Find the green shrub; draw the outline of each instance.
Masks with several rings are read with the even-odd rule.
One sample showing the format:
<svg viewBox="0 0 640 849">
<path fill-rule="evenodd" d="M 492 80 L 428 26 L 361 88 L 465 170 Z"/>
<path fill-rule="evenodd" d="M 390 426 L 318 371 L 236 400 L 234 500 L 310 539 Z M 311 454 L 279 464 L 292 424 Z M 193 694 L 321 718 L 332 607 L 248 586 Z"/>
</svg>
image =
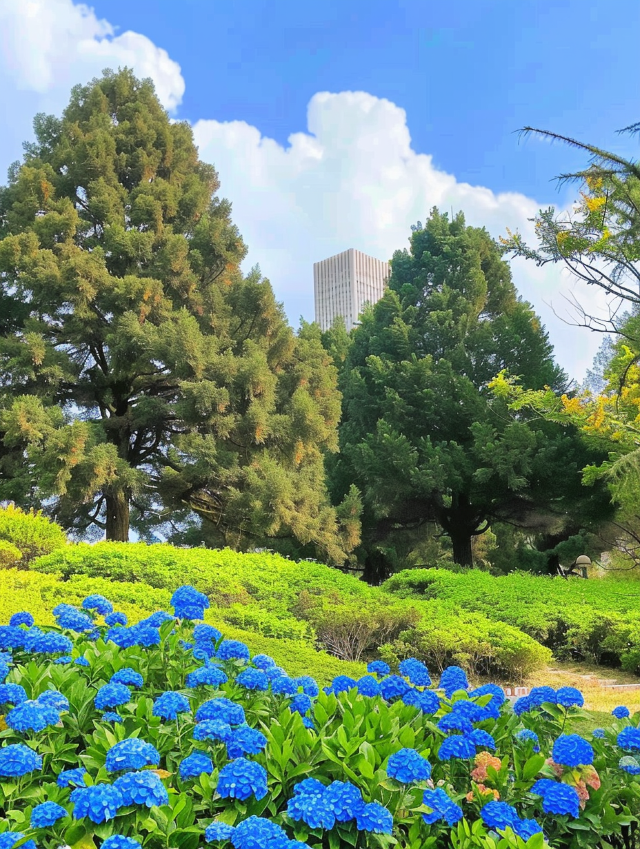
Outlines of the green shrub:
<svg viewBox="0 0 640 849">
<path fill-rule="evenodd" d="M 439 669 L 453 662 L 473 673 L 496 673 L 514 680 L 547 662 L 551 654 L 529 635 L 492 620 L 490 612 L 465 611 L 463 606 L 449 601 L 428 603 L 407 591 L 408 596 L 369 586 L 354 577 L 317 563 L 291 561 L 273 553 L 243 554 L 229 550 L 181 549 L 167 545 L 101 543 L 71 546 L 41 558 L 31 567 L 44 574 L 58 574 L 70 584 L 85 581 L 112 581 L 119 598 L 128 595 L 135 605 L 146 605 L 145 594 L 162 591 L 169 594 L 180 585 L 188 582 L 209 596 L 216 624 L 225 623 L 255 634 L 320 647 L 345 660 L 367 659 L 377 656 L 380 645 L 391 645 L 398 655 L 416 654 Z M 413 570 L 410 574 L 423 575 L 421 586 L 428 586 L 437 570 Z M 466 580 L 467 574 L 446 573 L 456 580 Z M 158 606 L 168 604 L 158 596 Z"/>
<path fill-rule="evenodd" d="M 20 567 L 25 569 L 36 558 L 67 546 L 67 538 L 62 528 L 38 512 L 31 511 L 26 512 L 11 504 L 6 507 L 0 509 L 0 541 L 4 541 L 12 544 L 21 552 Z"/>
<path fill-rule="evenodd" d="M 0 569 L 8 569 L 16 566 L 22 557 L 22 552 L 12 543 L 2 539 L 0 539 Z"/>
</svg>

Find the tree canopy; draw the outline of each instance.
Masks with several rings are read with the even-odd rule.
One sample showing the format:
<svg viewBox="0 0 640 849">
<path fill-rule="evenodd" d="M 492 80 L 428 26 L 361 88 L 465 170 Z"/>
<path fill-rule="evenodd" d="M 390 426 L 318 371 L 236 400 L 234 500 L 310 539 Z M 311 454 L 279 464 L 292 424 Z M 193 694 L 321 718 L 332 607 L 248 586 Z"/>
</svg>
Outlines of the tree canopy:
<svg viewBox="0 0 640 849">
<path fill-rule="evenodd" d="M 0 191 L 0 497 L 33 508 L 43 506 L 66 528 L 79 533 L 98 527 L 112 540 L 128 540 L 130 524 L 143 536 L 160 526 L 168 535 L 204 518 L 206 538 L 238 546 L 268 544 L 276 548 L 280 539 L 311 547 L 338 564 L 358 540 L 358 497 L 353 489 L 337 509 L 329 504 L 324 477 L 324 452 L 336 451 L 340 398 L 336 388 L 337 374 L 316 327 L 304 324 L 296 336 L 257 267 L 245 277 L 238 267 L 248 251 L 231 219 L 231 204 L 217 196 L 219 180 L 213 167 L 200 161 L 188 123 L 170 121 L 149 80 L 139 81 L 126 69 L 75 88 L 61 119 L 39 115 L 34 122 L 36 142 L 25 146 L 24 162 L 11 168 L 8 185 Z"/>
<path fill-rule="evenodd" d="M 343 416 L 340 426 L 340 454 L 330 461 L 333 492 L 341 497 L 354 482 L 363 495 L 363 551 L 370 580 L 380 580 L 393 566 L 397 556 L 392 539 L 400 532 L 409 532 L 435 521 L 450 538 L 456 563 L 472 565 L 472 538 L 499 521 L 560 536 L 575 533 L 587 519 L 580 473 L 590 453 L 576 434 L 534 415 L 510 411 L 507 402 L 491 393 L 489 383 L 502 369 L 518 375 L 524 388 L 563 390 L 568 378 L 554 362 L 547 335 L 531 307 L 518 298 L 507 263 L 501 257 L 501 249 L 484 229 L 466 226 L 462 213 L 451 220 L 435 208 L 424 227 L 412 228 L 411 250 L 395 251 L 388 291 L 374 307 L 367 310 L 354 332 L 341 369 Z M 609 500 L 600 492 L 599 506 L 605 510 Z"/>
</svg>

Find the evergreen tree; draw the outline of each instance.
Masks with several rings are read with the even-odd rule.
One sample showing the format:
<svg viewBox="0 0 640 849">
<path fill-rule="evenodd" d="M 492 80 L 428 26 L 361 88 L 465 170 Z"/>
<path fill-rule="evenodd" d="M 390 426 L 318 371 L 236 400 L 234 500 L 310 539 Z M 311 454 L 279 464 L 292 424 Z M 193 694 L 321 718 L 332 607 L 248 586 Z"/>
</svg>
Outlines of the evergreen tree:
<svg viewBox="0 0 640 849">
<path fill-rule="evenodd" d="M 0 364 L 3 372 L 0 427 L 2 441 L 0 495 L 35 508 L 43 504 L 67 528 L 81 533 L 98 526 L 110 540 L 127 541 L 131 524 L 145 535 L 155 526 L 193 521 L 194 514 L 209 521 L 208 539 L 241 547 L 282 539 L 313 547 L 333 562 L 341 563 L 358 535 L 357 494 L 347 494 L 342 520 L 327 498 L 323 467 L 323 453 L 337 449 L 336 426 L 341 412 L 336 371 L 323 348 L 319 330 L 304 325 L 296 337 L 258 268 L 244 278 L 239 267 L 247 249 L 230 217 L 231 205 L 216 195 L 220 183 L 213 167 L 200 161 L 188 123 L 170 122 L 149 80 L 139 81 L 126 69 L 74 88 L 63 118 L 38 116 L 35 121 L 36 142 L 27 146 L 23 164 L 13 169 L 0 197 L 0 298 L 14 305 L 1 327 Z"/>
<path fill-rule="evenodd" d="M 389 287 L 383 298 L 363 315 L 361 325 L 354 330 L 341 373 L 343 416 L 340 428 L 341 455 L 329 460 L 334 493 L 342 496 L 354 482 L 364 495 L 363 555 L 369 580 L 382 579 L 397 562 L 397 537 L 436 522 L 450 538 L 456 563 L 472 565 L 472 538 L 486 531 L 493 522 L 505 522 L 537 532 L 575 533 L 576 518 L 584 509 L 584 501 L 595 493 L 582 491 L 580 471 L 588 460 L 578 435 L 536 416 L 511 413 L 505 401 L 493 395 L 488 384 L 504 368 L 517 375 L 525 387 L 563 389 L 568 379 L 553 359 L 548 337 L 530 306 L 518 298 L 500 249 L 485 230 L 466 226 L 462 213 L 451 220 L 434 209 L 424 228 L 412 228 L 411 249 L 394 253 Z"/>
</svg>

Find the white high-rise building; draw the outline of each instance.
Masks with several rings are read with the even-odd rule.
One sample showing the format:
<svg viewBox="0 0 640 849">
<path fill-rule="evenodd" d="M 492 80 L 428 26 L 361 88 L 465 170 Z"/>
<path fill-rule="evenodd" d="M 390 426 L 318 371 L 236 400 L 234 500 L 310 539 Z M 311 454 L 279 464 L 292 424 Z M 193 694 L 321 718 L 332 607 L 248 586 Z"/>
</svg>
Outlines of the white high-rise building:
<svg viewBox="0 0 640 849">
<path fill-rule="evenodd" d="M 374 258 L 354 249 L 350 249 L 314 264 L 314 280 L 315 320 L 323 331 L 329 330 L 337 316 L 343 316 L 348 331 L 356 324 L 366 303 L 375 304 L 382 296 L 391 271 L 389 263 Z"/>
</svg>

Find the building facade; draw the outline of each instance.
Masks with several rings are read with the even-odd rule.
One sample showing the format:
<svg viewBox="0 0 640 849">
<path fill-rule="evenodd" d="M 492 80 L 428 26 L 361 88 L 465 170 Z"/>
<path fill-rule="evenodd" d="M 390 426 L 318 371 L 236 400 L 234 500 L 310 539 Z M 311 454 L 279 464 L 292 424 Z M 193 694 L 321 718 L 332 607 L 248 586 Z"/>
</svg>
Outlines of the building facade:
<svg viewBox="0 0 640 849">
<path fill-rule="evenodd" d="M 375 304 L 382 296 L 391 271 L 389 263 L 374 258 L 354 249 L 350 249 L 339 254 L 314 264 L 314 284 L 315 320 L 324 332 L 329 329 L 337 317 L 342 316 L 348 330 L 355 326 L 366 303 Z"/>
</svg>

